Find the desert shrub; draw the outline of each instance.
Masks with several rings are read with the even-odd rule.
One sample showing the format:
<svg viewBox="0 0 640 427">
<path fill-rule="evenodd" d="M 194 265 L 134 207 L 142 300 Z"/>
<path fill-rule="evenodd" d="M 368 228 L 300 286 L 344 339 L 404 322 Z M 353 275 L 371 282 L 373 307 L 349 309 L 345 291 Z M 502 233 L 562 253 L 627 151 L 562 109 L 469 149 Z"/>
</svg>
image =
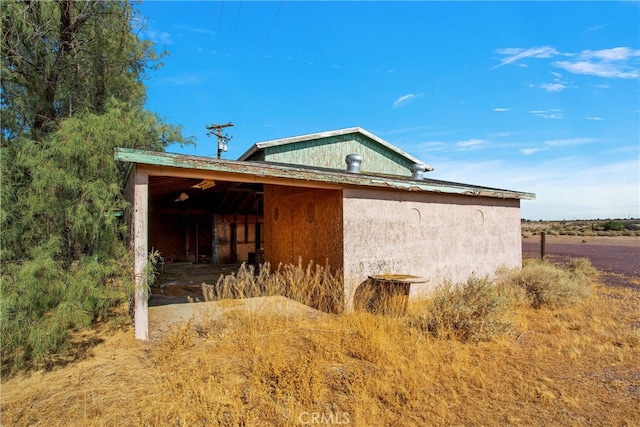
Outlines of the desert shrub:
<svg viewBox="0 0 640 427">
<path fill-rule="evenodd" d="M 454 338 L 464 341 L 488 341 L 500 334 L 512 332 L 514 326 L 510 311 L 510 300 L 487 278 L 479 278 L 472 275 L 465 284 L 457 285 L 446 283 L 437 289 L 432 298 L 427 301 L 421 313 L 408 316 L 408 322 L 410 326 L 426 331 L 439 338 Z"/>
<path fill-rule="evenodd" d="M 640 231 L 640 223 L 639 223 L 632 221 L 625 221 L 623 224 L 625 229 L 627 230 L 634 231 Z"/>
<path fill-rule="evenodd" d="M 546 307 L 553 308 L 574 305 L 583 297 L 588 296 L 590 286 L 597 275 L 597 271 L 593 268 L 588 260 L 582 258 L 571 261 L 567 271 L 545 261 L 533 260 L 527 261 L 520 272 L 514 273 L 506 286 L 514 286 L 524 289 L 529 299 L 531 306 L 535 308 Z"/>
<path fill-rule="evenodd" d="M 288 264 L 279 264 L 277 271 L 272 271 L 269 263 L 261 264 L 257 273 L 252 265 L 243 263 L 237 273 L 220 277 L 216 285 L 202 284 L 203 295 L 207 301 L 212 301 L 230 298 L 246 298 L 262 296 L 281 295 L 292 299 L 308 306 L 330 313 L 341 313 L 343 309 L 343 284 L 341 271 L 332 272 L 329 266 L 322 266 L 311 261 L 305 269 L 300 259 L 298 265 Z"/>
<path fill-rule="evenodd" d="M 572 278 L 577 281 L 587 295 L 590 287 L 599 277 L 599 272 L 591 263 L 588 258 L 574 258 L 569 262 L 568 269 Z"/>
</svg>

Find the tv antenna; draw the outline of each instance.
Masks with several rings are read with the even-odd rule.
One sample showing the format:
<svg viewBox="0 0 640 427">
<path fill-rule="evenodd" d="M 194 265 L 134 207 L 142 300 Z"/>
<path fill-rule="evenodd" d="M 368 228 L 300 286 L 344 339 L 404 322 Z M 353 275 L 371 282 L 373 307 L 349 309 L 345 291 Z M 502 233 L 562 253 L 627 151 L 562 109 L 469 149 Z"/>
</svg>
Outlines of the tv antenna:
<svg viewBox="0 0 640 427">
<path fill-rule="evenodd" d="M 228 149 L 228 143 L 231 138 L 228 134 L 222 134 L 222 129 L 235 126 L 230 122 L 226 124 L 212 124 L 205 127 L 209 131 L 207 134 L 208 136 L 212 135 L 216 136 L 218 141 L 217 158 L 220 159 L 222 151 L 226 152 Z"/>
</svg>

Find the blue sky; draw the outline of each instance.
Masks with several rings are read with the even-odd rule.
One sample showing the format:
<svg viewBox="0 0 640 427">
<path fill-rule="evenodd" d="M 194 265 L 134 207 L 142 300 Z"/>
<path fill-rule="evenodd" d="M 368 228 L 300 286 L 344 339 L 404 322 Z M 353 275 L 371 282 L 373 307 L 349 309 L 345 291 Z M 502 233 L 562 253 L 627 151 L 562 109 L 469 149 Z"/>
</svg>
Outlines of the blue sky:
<svg viewBox="0 0 640 427">
<path fill-rule="evenodd" d="M 158 50 L 167 49 L 163 67 L 147 75 L 148 108 L 170 123 L 182 125 L 186 135 L 195 136 L 197 147 L 170 146 L 167 151 L 212 156 L 217 152 L 216 140 L 207 136 L 206 125 L 231 121 L 229 151 L 222 156 L 234 160 L 256 142 L 336 129 L 360 126 L 436 168 L 426 175 L 430 178 L 537 193 L 536 201 L 522 201 L 523 219 L 623 218 L 640 216 L 640 2 L 223 2 L 172 2 L 148 1 L 136 7 L 145 21 L 142 37 L 154 42 Z"/>
</svg>

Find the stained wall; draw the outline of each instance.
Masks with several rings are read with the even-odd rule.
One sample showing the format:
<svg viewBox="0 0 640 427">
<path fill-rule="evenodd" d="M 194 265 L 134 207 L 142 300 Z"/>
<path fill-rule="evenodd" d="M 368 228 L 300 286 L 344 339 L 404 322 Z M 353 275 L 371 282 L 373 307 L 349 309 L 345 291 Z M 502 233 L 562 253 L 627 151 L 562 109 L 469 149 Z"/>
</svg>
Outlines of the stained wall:
<svg viewBox="0 0 640 427">
<path fill-rule="evenodd" d="M 426 284 L 412 285 L 411 297 L 424 296 L 444 281 L 463 282 L 472 274 L 493 277 L 498 267 L 521 267 L 520 201 L 516 199 L 501 199 L 427 193 L 396 192 L 381 190 L 345 189 L 343 207 L 345 296 L 347 303 L 351 304 L 356 288 L 371 275 L 390 273 L 420 276 L 429 279 Z"/>
</svg>

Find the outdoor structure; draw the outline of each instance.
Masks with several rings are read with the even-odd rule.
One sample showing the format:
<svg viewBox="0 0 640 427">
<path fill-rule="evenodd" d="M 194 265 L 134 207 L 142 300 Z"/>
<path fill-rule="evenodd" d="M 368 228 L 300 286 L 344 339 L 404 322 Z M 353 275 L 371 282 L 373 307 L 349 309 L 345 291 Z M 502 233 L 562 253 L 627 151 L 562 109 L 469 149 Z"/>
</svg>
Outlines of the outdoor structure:
<svg viewBox="0 0 640 427">
<path fill-rule="evenodd" d="M 315 261 L 344 271 L 344 296 L 347 309 L 352 308 L 355 292 L 371 275 L 399 274 L 423 277 L 427 281 L 411 284 L 410 297 L 423 296 L 444 280 L 465 281 L 471 274 L 493 276 L 499 267 L 521 267 L 520 199 L 534 199 L 534 194 L 427 179 L 422 174 L 432 168 L 363 129 L 352 128 L 255 144 L 237 161 L 125 149 L 116 149 L 115 159 L 133 164 L 124 192 L 132 203 L 131 220 L 137 284 L 136 303 L 136 338 L 148 338 L 145 275 L 148 253 L 153 247 L 165 256 L 188 262 L 231 262 L 264 260 L 273 264 Z"/>
</svg>

